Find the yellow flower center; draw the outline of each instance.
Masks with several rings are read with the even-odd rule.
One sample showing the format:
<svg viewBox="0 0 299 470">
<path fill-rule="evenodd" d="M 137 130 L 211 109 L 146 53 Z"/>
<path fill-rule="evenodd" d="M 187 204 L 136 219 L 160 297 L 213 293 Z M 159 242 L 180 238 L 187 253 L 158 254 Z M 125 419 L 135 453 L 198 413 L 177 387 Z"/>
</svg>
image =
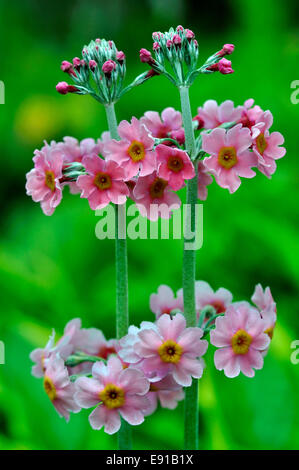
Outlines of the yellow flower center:
<svg viewBox="0 0 299 470">
<path fill-rule="evenodd" d="M 106 407 L 110 409 L 119 408 L 123 406 L 125 402 L 125 394 L 124 390 L 117 386 L 113 384 L 107 384 L 105 388 L 99 393 L 99 397 L 100 399 Z"/>
<path fill-rule="evenodd" d="M 132 141 L 132 142 L 128 149 L 128 153 L 131 158 L 134 162 L 137 162 L 143 160 L 145 156 L 145 149 L 143 143 L 136 141 Z"/>
<path fill-rule="evenodd" d="M 263 133 L 260 133 L 256 139 L 256 143 L 258 150 L 261 155 L 263 155 L 263 154 L 266 149 L 268 145 Z"/>
<path fill-rule="evenodd" d="M 268 335 L 271 340 L 273 338 L 274 330 L 274 326 L 272 327 L 270 327 L 265 330 L 264 333 Z"/>
<path fill-rule="evenodd" d="M 53 172 L 54 171 L 46 171 L 45 174 L 45 184 L 53 193 L 55 190 L 55 176 Z"/>
<path fill-rule="evenodd" d="M 94 179 L 94 185 L 97 186 L 98 189 L 103 190 L 109 189 L 112 186 L 111 177 L 107 174 L 100 172 L 98 173 L 97 173 Z"/>
<path fill-rule="evenodd" d="M 234 335 L 231 340 L 231 342 L 232 348 L 235 354 L 239 355 L 243 355 L 247 353 L 249 349 L 250 345 L 252 341 L 252 337 L 246 331 L 242 329 L 239 329 Z"/>
<path fill-rule="evenodd" d="M 236 165 L 238 161 L 236 151 L 234 147 L 222 147 L 219 152 L 218 155 L 218 163 L 223 167 L 226 169 L 229 169 Z"/>
<path fill-rule="evenodd" d="M 167 165 L 170 170 L 177 173 L 181 171 L 183 167 L 184 166 L 183 161 L 180 157 L 175 156 L 171 156 L 168 160 Z"/>
<path fill-rule="evenodd" d="M 51 401 L 54 401 L 57 395 L 55 386 L 53 382 L 49 377 L 45 376 L 44 379 L 44 388 L 47 394 Z"/>
<path fill-rule="evenodd" d="M 172 340 L 167 340 L 158 348 L 158 352 L 162 361 L 167 363 L 171 363 L 175 364 L 179 362 L 182 354 L 183 352 L 183 348 L 178 344 Z"/>
<path fill-rule="evenodd" d="M 157 177 L 154 181 L 150 186 L 149 191 L 150 191 L 150 195 L 152 199 L 161 198 L 163 197 L 164 191 L 168 184 L 167 181 L 166 181 L 161 178 Z"/>
</svg>

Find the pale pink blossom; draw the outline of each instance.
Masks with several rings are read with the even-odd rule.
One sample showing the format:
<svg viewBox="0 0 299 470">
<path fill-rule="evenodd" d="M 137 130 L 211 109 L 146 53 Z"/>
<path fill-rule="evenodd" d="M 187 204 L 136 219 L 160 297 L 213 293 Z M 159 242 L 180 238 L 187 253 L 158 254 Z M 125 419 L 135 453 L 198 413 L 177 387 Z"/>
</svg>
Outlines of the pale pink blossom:
<svg viewBox="0 0 299 470">
<path fill-rule="evenodd" d="M 106 360 L 110 355 L 117 353 L 117 340 L 113 339 L 107 340 L 104 335 L 102 331 L 96 328 L 82 328 L 76 342 L 76 349 L 85 353 L 93 356 L 97 356 Z"/>
<path fill-rule="evenodd" d="M 208 191 L 207 186 L 209 185 L 213 182 L 213 178 L 208 174 L 207 169 L 202 161 L 198 161 L 198 198 L 203 201 L 207 199 Z"/>
<path fill-rule="evenodd" d="M 134 348 L 137 354 L 142 360 L 139 366 L 151 382 L 156 382 L 171 374 L 176 382 L 182 386 L 190 386 L 192 381 L 192 377 L 201 378 L 203 371 L 203 366 L 202 362 L 199 358 L 205 354 L 208 345 L 207 341 L 201 339 L 203 332 L 200 328 L 186 328 L 186 320 L 182 314 L 176 314 L 172 319 L 169 314 L 164 314 L 157 320 L 156 324 L 153 323 L 151 328 L 145 328 L 138 332 L 139 341 L 134 344 Z"/>
<path fill-rule="evenodd" d="M 235 108 L 233 101 L 227 100 L 222 103 L 218 106 L 217 102 L 214 100 L 208 100 L 204 103 L 203 107 L 199 107 L 197 116 L 193 119 L 201 121 L 202 125 L 199 127 L 203 127 L 206 129 L 211 129 L 215 128 L 224 123 L 231 122 L 235 122 L 239 121 L 242 115 L 243 107 L 239 106 Z"/>
<path fill-rule="evenodd" d="M 59 415 L 69 421 L 70 412 L 76 413 L 80 411 L 81 407 L 74 401 L 75 386 L 70 380 L 67 368 L 65 367 L 63 359 L 57 354 L 52 354 L 49 358 L 45 371 L 44 378 L 44 389 Z"/>
<path fill-rule="evenodd" d="M 270 111 L 266 111 L 260 116 L 253 129 L 259 131 L 257 136 L 254 138 L 253 149 L 258 158 L 258 169 L 269 178 L 276 170 L 276 160 L 281 158 L 286 154 L 286 149 L 280 146 L 284 143 L 284 138 L 280 132 L 272 132 L 270 135 L 269 129 L 273 123 L 273 117 Z"/>
<path fill-rule="evenodd" d="M 159 381 L 150 384 L 150 389 L 146 396 L 150 403 L 145 414 L 146 416 L 151 415 L 157 408 L 159 402 L 162 408 L 173 409 L 177 407 L 179 401 L 183 400 L 185 396 L 184 392 L 182 387 L 176 383 L 171 375 L 169 375 Z"/>
<path fill-rule="evenodd" d="M 207 282 L 203 281 L 196 281 L 195 287 L 196 303 L 197 309 L 202 310 L 205 306 L 210 305 L 215 308 L 217 314 L 224 313 L 228 307 L 232 302 L 233 297 L 230 291 L 222 287 L 215 291 L 211 287 Z"/>
<path fill-rule="evenodd" d="M 185 184 L 185 180 L 191 179 L 195 176 L 195 172 L 193 164 L 186 152 L 182 150 L 175 147 L 170 147 L 166 145 L 160 144 L 156 148 L 157 172 L 158 176 L 163 179 L 166 180 L 171 188 L 176 191 L 182 188 Z"/>
<path fill-rule="evenodd" d="M 87 155 L 96 154 L 102 153 L 103 148 L 103 144 L 99 138 L 96 142 L 93 138 L 86 138 L 79 142 L 76 138 L 68 136 L 63 138 L 63 142 L 59 142 L 57 143 L 54 141 L 51 142 L 51 147 L 62 151 L 63 155 L 63 159 L 64 163 L 81 162 L 83 157 Z"/>
<path fill-rule="evenodd" d="M 155 155 L 152 150 L 153 149 L 154 141 L 147 128 L 139 121 L 134 117 L 132 117 L 131 124 L 127 121 L 121 121 L 118 127 L 118 132 L 121 140 L 117 141 L 113 139 L 105 143 L 104 148 L 107 158 L 120 164 L 125 169 L 126 175 L 126 179 L 130 179 L 138 174 L 141 176 L 145 176 L 150 174 L 155 170 L 156 166 Z"/>
<path fill-rule="evenodd" d="M 111 160 L 109 161 L 105 161 L 94 154 L 94 155 L 84 157 L 82 163 L 88 174 L 79 176 L 77 181 L 77 185 L 82 192 L 81 195 L 82 198 L 87 198 L 90 206 L 92 210 L 100 209 L 106 206 L 111 202 L 115 204 L 124 204 L 129 193 L 127 186 L 124 182 L 125 176 L 124 169 L 115 162 Z"/>
<path fill-rule="evenodd" d="M 33 159 L 34 163 L 34 168 L 26 176 L 27 180 L 26 185 L 26 191 L 27 195 L 31 196 L 34 202 L 40 202 L 43 212 L 47 215 L 52 215 L 55 209 L 61 201 L 62 197 L 62 187 L 60 181 L 62 176 L 63 160 L 63 153 L 57 149 L 53 149 L 47 145 L 41 150 L 35 150 Z"/>
<path fill-rule="evenodd" d="M 257 166 L 257 158 L 255 154 L 249 150 L 252 144 L 251 134 L 249 128 L 242 128 L 241 123 L 226 131 L 221 128 L 214 129 L 210 134 L 203 134 L 202 141 L 202 149 L 211 155 L 204 159 L 204 164 L 208 171 L 213 174 L 219 186 L 229 189 L 230 193 L 235 192 L 239 187 L 241 183 L 239 176 L 247 178 L 253 178 L 256 174 L 251 168 Z"/>
<path fill-rule="evenodd" d="M 32 374 L 36 377 L 43 377 L 50 356 L 59 353 L 59 356 L 64 360 L 75 351 L 77 342 L 80 335 L 81 324 L 81 320 L 79 318 L 75 318 L 66 324 L 63 335 L 55 346 L 55 331 L 53 330 L 48 342 L 44 348 L 38 348 L 32 351 L 30 355 L 31 360 L 36 363 L 32 368 Z"/>
<path fill-rule="evenodd" d="M 258 105 L 252 106 L 254 105 L 254 101 L 253 99 L 249 99 L 245 101 L 241 117 L 239 121 L 244 127 L 247 127 L 251 129 L 258 121 L 260 117 L 263 113 L 263 110 Z"/>
<path fill-rule="evenodd" d="M 154 137 L 161 139 L 164 138 L 169 137 L 172 131 L 180 131 L 182 127 L 182 117 L 180 112 L 171 107 L 168 107 L 161 112 L 161 118 L 158 112 L 152 111 L 147 111 L 144 115 L 140 120 L 141 123 L 144 124 Z"/>
<path fill-rule="evenodd" d="M 181 200 L 172 190 L 167 181 L 162 178 L 160 178 L 156 172 L 155 172 L 150 175 L 143 177 L 139 177 L 137 182 L 134 188 L 132 197 L 136 204 L 142 216 L 144 216 L 153 221 L 158 220 L 159 216 L 166 219 L 171 217 L 172 211 L 178 209 L 181 204 Z"/>
<path fill-rule="evenodd" d="M 119 358 L 112 356 L 108 359 L 107 366 L 101 362 L 95 363 L 92 368 L 92 378 L 82 377 L 77 379 L 75 384 L 77 391 L 75 394 L 75 399 L 79 406 L 83 408 L 87 408 L 96 407 L 89 416 L 89 421 L 93 429 L 100 429 L 104 426 L 105 433 L 114 434 L 119 430 L 121 423 L 120 416 L 131 425 L 140 425 L 144 420 L 144 416 L 149 406 L 149 402 L 145 396 L 149 389 L 149 382 L 140 371 L 132 368 L 123 369 L 123 366 Z"/>
<path fill-rule="evenodd" d="M 223 370 L 226 376 L 232 378 L 238 376 L 240 372 L 249 377 L 253 377 L 255 373 L 254 369 L 261 369 L 263 366 L 263 351 L 269 346 L 270 340 L 269 336 L 264 333 L 265 328 L 265 324 L 257 310 L 246 303 L 240 303 L 237 305 L 230 305 L 227 309 L 224 316 L 216 318 L 216 328 L 210 332 L 211 343 L 218 348 L 215 353 L 214 358 L 215 365 L 218 370 Z"/>
<path fill-rule="evenodd" d="M 169 286 L 165 285 L 160 285 L 158 289 L 158 294 L 151 294 L 150 299 L 150 307 L 151 311 L 155 314 L 157 318 L 164 314 L 170 314 L 172 310 L 179 309 L 177 310 L 183 311 L 183 298 L 182 291 L 179 291 L 176 298 L 172 290 Z"/>
<path fill-rule="evenodd" d="M 277 318 L 277 313 L 276 304 L 272 296 L 271 291 L 269 287 L 266 287 L 264 291 L 261 284 L 256 285 L 254 293 L 251 298 L 252 302 L 257 306 L 263 319 L 265 323 L 265 333 L 272 339 Z"/>
</svg>

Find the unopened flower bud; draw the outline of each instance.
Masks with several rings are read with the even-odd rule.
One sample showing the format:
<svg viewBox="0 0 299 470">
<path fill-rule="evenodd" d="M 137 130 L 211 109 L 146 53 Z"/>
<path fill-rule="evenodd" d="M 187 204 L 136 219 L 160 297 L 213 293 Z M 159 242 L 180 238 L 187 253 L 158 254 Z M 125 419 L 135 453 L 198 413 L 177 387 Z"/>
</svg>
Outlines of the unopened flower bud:
<svg viewBox="0 0 299 470">
<path fill-rule="evenodd" d="M 169 40 L 171 39 L 167 40 L 166 45 L 167 48 L 171 48 L 173 44 L 171 40 Z"/>
<path fill-rule="evenodd" d="M 175 140 L 181 145 L 183 145 L 185 142 L 185 134 L 184 129 L 181 128 L 181 129 L 170 132 L 170 137 Z"/>
<path fill-rule="evenodd" d="M 200 118 L 198 114 L 197 116 L 196 116 L 191 120 L 196 121 L 197 121 L 197 130 L 202 129 L 204 126 L 204 122 L 201 117 Z"/>
<path fill-rule="evenodd" d="M 81 59 L 77 57 L 73 58 L 73 64 L 76 69 L 79 70 L 81 66 Z"/>
<path fill-rule="evenodd" d="M 67 84 L 69 83 L 64 82 L 60 82 L 56 85 L 56 89 L 59 93 L 64 95 L 68 93 L 73 93 L 78 91 L 78 89 L 74 86 Z"/>
<path fill-rule="evenodd" d="M 184 31 L 184 27 L 182 25 L 178 25 L 176 28 L 176 31 L 179 32 L 179 31 L 183 32 Z"/>
<path fill-rule="evenodd" d="M 98 45 L 99 44 L 101 43 L 101 39 L 100 38 L 96 38 L 95 41 Z"/>
<path fill-rule="evenodd" d="M 154 63 L 154 60 L 151 54 L 151 52 L 146 49 L 142 48 L 140 51 L 140 58 L 141 62 L 150 64 Z"/>
<path fill-rule="evenodd" d="M 71 75 L 75 75 L 75 73 L 73 69 L 73 64 L 67 61 L 63 61 L 61 65 L 61 69 L 62 71 Z"/>
<path fill-rule="evenodd" d="M 151 69 L 147 72 L 146 77 L 146 78 L 150 78 L 157 75 L 160 75 L 158 72 L 153 69 Z"/>
<path fill-rule="evenodd" d="M 234 72 L 234 71 L 231 66 L 231 61 L 228 60 L 224 58 L 220 60 L 218 64 L 218 69 L 220 73 L 225 74 L 229 74 Z"/>
<path fill-rule="evenodd" d="M 123 51 L 117 51 L 116 56 L 117 61 L 121 64 L 123 63 L 125 59 L 125 55 Z"/>
<path fill-rule="evenodd" d="M 96 71 L 95 70 L 97 66 L 97 64 L 94 60 L 90 60 L 89 63 L 89 67 L 92 71 Z"/>
<path fill-rule="evenodd" d="M 221 50 L 217 52 L 217 55 L 221 57 L 226 56 L 224 55 L 229 55 L 233 53 L 235 46 L 232 44 L 225 44 Z"/>
<path fill-rule="evenodd" d="M 188 40 L 190 40 L 194 38 L 195 36 L 195 35 L 192 30 L 188 29 L 186 29 L 185 35 Z"/>
<path fill-rule="evenodd" d="M 160 46 L 158 42 L 154 42 L 153 45 L 153 50 L 159 50 L 160 48 Z"/>
<path fill-rule="evenodd" d="M 173 44 L 177 45 L 175 46 L 180 46 L 182 41 L 181 37 L 177 34 L 176 33 L 173 37 L 172 42 L 173 40 Z"/>
<path fill-rule="evenodd" d="M 107 75 L 111 75 L 111 72 L 116 69 L 116 64 L 113 60 L 109 60 L 105 62 L 104 63 L 102 67 L 102 71 Z"/>
</svg>

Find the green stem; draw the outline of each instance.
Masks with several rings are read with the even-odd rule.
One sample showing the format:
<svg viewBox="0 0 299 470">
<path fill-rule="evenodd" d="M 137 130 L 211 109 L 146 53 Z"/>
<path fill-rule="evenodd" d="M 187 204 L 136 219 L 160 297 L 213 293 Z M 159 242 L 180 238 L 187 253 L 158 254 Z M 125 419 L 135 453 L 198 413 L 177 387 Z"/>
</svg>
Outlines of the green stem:
<svg viewBox="0 0 299 470">
<path fill-rule="evenodd" d="M 126 234 L 125 219 L 124 215 L 126 210 L 126 204 L 122 206 L 115 205 L 115 228 L 116 232 L 115 239 L 116 280 L 116 331 L 118 339 L 127 334 L 129 323 L 128 300 L 128 274 L 127 251 Z M 131 429 L 128 423 L 122 420 L 122 424 L 118 434 L 118 446 L 119 450 L 132 450 L 131 435 Z M 110 134 L 113 139 L 119 140 L 119 137 L 117 129 L 117 122 L 113 103 L 105 106 L 106 113 Z"/>
<path fill-rule="evenodd" d="M 183 284 L 184 306 L 184 314 L 186 319 L 187 327 L 196 327 L 195 282 L 196 256 L 196 249 L 186 249 L 187 243 L 189 248 L 192 241 L 184 239 L 183 267 Z M 185 394 L 184 441 L 186 450 L 194 450 L 198 449 L 198 379 L 193 379 L 191 387 L 185 388 Z M 190 104 L 188 87 L 180 87 L 180 93 L 182 113 L 185 135 L 185 144 L 186 150 L 192 160 L 196 157 L 196 144 L 194 134 Z M 190 210 L 187 210 L 186 227 L 190 228 L 194 234 L 196 230 L 195 223 L 195 214 L 197 199 L 197 175 L 187 182 L 187 194 L 186 203 L 190 206 Z"/>
</svg>

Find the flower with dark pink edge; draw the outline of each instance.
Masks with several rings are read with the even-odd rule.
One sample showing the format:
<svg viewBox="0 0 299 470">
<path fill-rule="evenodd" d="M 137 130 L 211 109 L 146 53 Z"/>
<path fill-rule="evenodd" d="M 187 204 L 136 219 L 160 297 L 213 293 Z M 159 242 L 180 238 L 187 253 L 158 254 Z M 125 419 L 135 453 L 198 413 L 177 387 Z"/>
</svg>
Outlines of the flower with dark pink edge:
<svg viewBox="0 0 299 470">
<path fill-rule="evenodd" d="M 182 117 L 180 112 L 171 107 L 168 107 L 163 110 L 160 117 L 159 113 L 154 111 L 147 111 L 144 115 L 139 121 L 146 126 L 153 136 L 160 139 L 168 137 L 172 131 L 178 131 L 182 130 Z"/>
<path fill-rule="evenodd" d="M 231 122 L 236 122 L 240 120 L 244 109 L 242 106 L 234 107 L 233 101 L 227 100 L 222 103 L 218 106 L 217 102 L 214 100 L 208 100 L 204 103 L 203 107 L 199 107 L 197 111 L 199 113 L 193 118 L 199 122 L 199 128 L 212 129 L 217 127 L 224 123 Z"/>
<path fill-rule="evenodd" d="M 157 221 L 159 217 L 167 219 L 171 217 L 172 211 L 178 209 L 181 205 L 181 200 L 172 190 L 167 181 L 159 177 L 157 172 L 153 172 L 150 176 L 139 177 L 133 191 L 132 198 L 135 202 L 142 216 L 144 216 L 153 221 Z"/>
<path fill-rule="evenodd" d="M 210 332 L 211 343 L 218 348 L 214 356 L 215 367 L 219 370 L 223 370 L 226 376 L 232 378 L 238 376 L 240 372 L 249 377 L 253 377 L 255 373 L 254 369 L 261 369 L 263 366 L 263 351 L 268 348 L 270 341 L 269 336 L 264 333 L 265 328 L 265 324 L 258 311 L 245 302 L 242 302 L 237 305 L 232 305 L 228 307 L 224 316 L 216 318 L 216 328 Z"/>
<path fill-rule="evenodd" d="M 252 144 L 251 134 L 249 128 L 242 128 L 241 123 L 226 131 L 222 128 L 215 129 L 209 134 L 203 134 L 202 139 L 202 146 L 203 150 L 211 155 L 203 160 L 204 164 L 208 171 L 214 175 L 217 183 L 222 187 L 227 189 L 232 193 L 238 189 L 241 183 L 239 176 L 247 178 L 253 178 L 256 174 L 251 168 L 257 166 L 257 158 L 255 154 L 249 150 Z"/>
<path fill-rule="evenodd" d="M 281 133 L 277 132 L 270 133 L 269 130 L 273 123 L 273 117 L 270 111 L 265 111 L 259 118 L 252 130 L 260 131 L 254 140 L 253 149 L 258 158 L 258 164 L 257 166 L 260 171 L 269 178 L 273 175 L 276 170 L 276 160 L 282 158 L 286 153 L 286 149 L 280 146 L 284 143 L 284 138 Z"/>
<path fill-rule="evenodd" d="M 94 210 L 103 208 L 111 202 L 115 204 L 124 204 L 129 193 L 129 191 L 125 183 L 124 184 L 125 174 L 124 169 L 120 167 L 117 163 L 111 160 L 106 162 L 96 155 L 91 155 L 83 158 L 82 163 L 88 174 L 78 176 L 77 185 L 82 192 L 80 197 L 88 199 L 90 207 Z"/>
<path fill-rule="evenodd" d="M 208 195 L 208 191 L 207 186 L 211 184 L 213 182 L 213 178 L 209 175 L 205 166 L 202 161 L 198 161 L 198 198 L 201 200 L 206 200 Z"/>
<path fill-rule="evenodd" d="M 153 313 L 159 318 L 162 314 L 171 314 L 172 311 L 177 309 L 183 312 L 183 294 L 182 290 L 178 291 L 177 296 L 175 296 L 172 290 L 169 286 L 165 285 L 160 285 L 157 294 L 151 294 L 150 299 L 150 308 Z"/>
<path fill-rule="evenodd" d="M 63 155 L 61 151 L 46 145 L 40 150 L 35 150 L 33 159 L 34 167 L 26 176 L 26 194 L 32 197 L 34 202 L 40 202 L 43 212 L 47 215 L 52 215 L 55 209 L 61 201 L 62 197 L 62 187 L 60 183 L 60 178 L 62 177 L 63 159 Z"/>
<path fill-rule="evenodd" d="M 88 418 L 92 428 L 98 430 L 104 427 L 105 432 L 109 434 L 115 434 L 120 428 L 121 423 L 120 416 L 131 425 L 140 425 L 144 420 L 144 416 L 149 406 L 149 402 L 145 396 L 149 389 L 149 382 L 140 371 L 132 368 L 123 369 L 121 361 L 116 357 L 111 356 L 108 360 L 107 365 L 100 362 L 94 364 L 92 370 L 92 378 L 82 377 L 77 379 L 75 383 L 76 388 L 75 399 L 79 406 L 83 408 L 90 408 L 96 406 Z"/>
<path fill-rule="evenodd" d="M 63 359 L 57 354 L 52 354 L 49 359 L 45 370 L 44 379 L 44 389 L 59 415 L 69 421 L 70 416 L 70 412 L 76 413 L 80 411 L 81 407 L 74 401 L 75 385 L 70 382 L 68 372 Z"/>
<path fill-rule="evenodd" d="M 156 147 L 157 172 L 158 176 L 166 180 L 171 188 L 176 191 L 182 188 L 185 184 L 185 180 L 191 179 L 195 177 L 195 172 L 193 164 L 187 153 L 184 151 L 175 147 L 171 147 L 161 144 Z"/>
<path fill-rule="evenodd" d="M 265 323 L 265 333 L 272 339 L 277 318 L 277 313 L 276 304 L 272 296 L 271 291 L 269 287 L 266 287 L 264 291 L 260 283 L 255 288 L 255 290 L 251 298 L 252 302 L 257 306 L 263 319 Z"/>
<path fill-rule="evenodd" d="M 145 416 L 151 415 L 157 408 L 159 402 L 162 408 L 173 409 L 177 407 L 179 401 L 183 400 L 185 396 L 183 389 L 180 385 L 177 384 L 171 375 L 169 375 L 159 381 L 150 384 L 150 389 L 146 396 L 150 404 L 146 412 Z"/>
<path fill-rule="evenodd" d="M 154 143 L 154 139 L 149 133 L 148 129 L 137 119 L 133 117 L 130 124 L 128 121 L 121 121 L 118 127 L 118 132 L 121 140 L 117 141 L 113 139 L 105 143 L 104 148 L 105 154 L 107 158 L 120 164 L 125 171 L 125 175 L 127 180 L 131 179 L 139 173 L 140 176 L 145 176 L 150 174 L 155 170 L 156 166 L 155 154 L 152 151 Z"/>
<path fill-rule="evenodd" d="M 207 341 L 201 339 L 203 332 L 200 328 L 186 328 L 186 320 L 182 314 L 176 314 L 172 319 L 170 315 L 164 314 L 157 320 L 156 324 L 152 323 L 152 328 L 147 328 L 143 329 L 138 333 L 139 341 L 135 343 L 134 348 L 136 352 L 142 360 L 139 365 L 147 377 L 153 382 L 159 381 L 170 374 L 179 385 L 184 386 L 190 386 L 192 382 L 192 377 L 197 378 L 201 378 L 203 371 L 203 367 L 202 362 L 199 358 L 204 355 L 207 349 L 208 345 Z"/>
</svg>

